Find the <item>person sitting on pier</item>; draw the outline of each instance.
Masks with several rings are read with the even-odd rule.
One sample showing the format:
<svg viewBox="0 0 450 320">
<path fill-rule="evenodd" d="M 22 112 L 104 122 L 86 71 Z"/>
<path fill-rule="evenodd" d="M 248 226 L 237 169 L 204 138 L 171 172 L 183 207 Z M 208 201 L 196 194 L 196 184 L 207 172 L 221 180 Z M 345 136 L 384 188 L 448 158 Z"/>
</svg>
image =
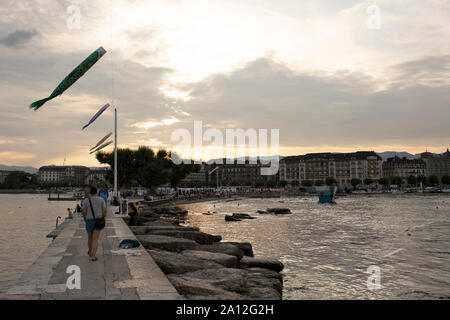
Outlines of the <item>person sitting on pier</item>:
<svg viewBox="0 0 450 320">
<path fill-rule="evenodd" d="M 103 198 L 97 196 L 97 187 L 91 187 L 90 192 L 90 196 L 86 198 L 83 202 L 83 217 L 86 223 L 86 230 L 88 233 L 88 253 L 92 261 L 96 261 L 98 260 L 96 256 L 100 234 L 103 227 L 99 227 L 95 220 L 100 220 L 105 218 L 107 213 L 106 208 L 106 204 Z"/>
<path fill-rule="evenodd" d="M 68 213 L 68 217 L 66 218 L 70 219 L 73 219 L 73 215 L 72 210 L 71 208 L 67 208 Z"/>
</svg>

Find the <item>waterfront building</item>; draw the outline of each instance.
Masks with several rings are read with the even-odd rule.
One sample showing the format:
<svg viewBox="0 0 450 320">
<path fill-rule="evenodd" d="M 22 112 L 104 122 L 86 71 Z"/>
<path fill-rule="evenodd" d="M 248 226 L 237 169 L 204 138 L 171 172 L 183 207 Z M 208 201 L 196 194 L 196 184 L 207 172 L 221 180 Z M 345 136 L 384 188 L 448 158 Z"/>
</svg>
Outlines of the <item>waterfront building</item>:
<svg viewBox="0 0 450 320">
<path fill-rule="evenodd" d="M 426 166 L 425 162 L 421 159 L 408 159 L 405 157 L 401 158 L 397 157 L 392 157 L 387 159 L 383 164 L 383 177 L 389 179 L 394 177 L 407 178 L 410 176 L 418 177 L 419 176 L 426 176 Z"/>
<path fill-rule="evenodd" d="M 450 152 L 447 147 L 447 151 L 441 154 L 438 154 L 427 152 L 422 153 L 416 156 L 425 162 L 426 166 L 425 175 L 428 177 L 432 176 L 436 176 L 441 183 L 443 176 L 450 176 Z"/>
<path fill-rule="evenodd" d="M 207 180 L 206 164 L 202 163 L 201 167 L 199 171 L 200 172 L 193 172 L 191 173 L 182 180 L 180 184 L 182 186 L 186 186 L 186 187 L 195 185 L 197 187 L 206 186 Z"/>
<path fill-rule="evenodd" d="M 89 173 L 89 168 L 84 166 L 59 166 L 51 165 L 49 166 L 44 166 L 39 168 L 38 178 L 40 183 L 45 184 L 49 184 L 71 186 L 82 186 L 86 184 L 86 180 Z"/>
<path fill-rule="evenodd" d="M 234 159 L 230 160 L 222 159 L 222 164 L 205 164 L 205 170 L 209 185 L 217 184 L 217 180 L 219 180 L 219 186 L 244 186 L 263 187 L 276 185 L 278 178 L 278 173 L 273 175 L 265 175 L 261 174 L 261 168 L 270 167 L 270 163 L 266 164 L 261 162 L 259 159 L 255 161 L 254 162 L 247 158 L 243 159 Z M 212 172 L 217 167 L 219 168 L 213 172 Z"/>
<path fill-rule="evenodd" d="M 111 171 L 110 167 L 93 167 L 89 168 L 89 173 L 87 174 L 85 184 L 87 185 L 91 185 L 99 187 L 106 186 L 110 186 L 110 185 L 107 180 L 107 175 L 109 171 Z"/>
<path fill-rule="evenodd" d="M 307 180 L 313 183 L 320 182 L 324 184 L 327 178 L 334 178 L 339 185 L 343 187 L 351 185 L 351 180 L 356 178 L 362 181 L 366 179 L 377 180 L 381 178 L 382 170 L 382 159 L 373 151 L 360 151 L 352 153 L 312 153 L 304 155 L 285 157 L 280 162 L 280 179 L 291 183 L 296 180 L 300 184 Z"/>
</svg>

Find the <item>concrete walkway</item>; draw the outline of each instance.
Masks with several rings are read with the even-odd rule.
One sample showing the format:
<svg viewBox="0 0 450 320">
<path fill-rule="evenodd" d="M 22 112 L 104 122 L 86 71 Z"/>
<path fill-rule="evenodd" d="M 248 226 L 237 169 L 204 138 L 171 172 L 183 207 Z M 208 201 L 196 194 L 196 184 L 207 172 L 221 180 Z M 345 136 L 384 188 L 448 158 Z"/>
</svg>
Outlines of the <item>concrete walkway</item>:
<svg viewBox="0 0 450 320">
<path fill-rule="evenodd" d="M 126 256 L 115 254 L 110 251 L 119 250 L 119 242 L 124 239 L 137 239 L 122 219 L 109 212 L 106 221 L 106 225 L 101 234 L 99 248 L 97 253 L 98 261 L 92 262 L 87 253 L 87 235 L 83 219 L 79 214 L 72 220 L 66 220 L 64 226 L 51 244 L 22 276 L 7 292 L 2 298 L 7 299 L 90 299 L 177 300 L 181 297 L 145 249 L 141 246 L 137 250 L 141 255 Z M 67 273 L 68 266 L 78 266 L 80 269 L 81 289 L 71 289 L 67 287 L 68 278 L 73 276 L 73 272 Z"/>
</svg>

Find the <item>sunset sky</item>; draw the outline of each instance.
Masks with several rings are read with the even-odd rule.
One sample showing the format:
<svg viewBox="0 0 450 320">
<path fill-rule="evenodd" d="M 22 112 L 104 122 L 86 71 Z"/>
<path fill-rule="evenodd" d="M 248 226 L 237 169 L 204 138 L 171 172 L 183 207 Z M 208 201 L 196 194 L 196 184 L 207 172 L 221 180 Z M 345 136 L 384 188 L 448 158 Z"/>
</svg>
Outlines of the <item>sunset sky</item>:
<svg viewBox="0 0 450 320">
<path fill-rule="evenodd" d="M 375 0 L 369 1 L 337 0 L 226 0 L 113 0 L 34 0 L 2 0 L 0 4 L 0 164 L 38 166 L 52 164 L 61 165 L 66 157 L 66 164 L 98 165 L 94 155 L 89 155 L 89 149 L 102 137 L 113 130 L 113 107 L 85 130 L 80 129 L 99 108 L 108 102 L 117 107 L 119 118 L 119 147 L 146 145 L 156 148 L 172 148 L 171 132 L 183 128 L 193 131 L 193 121 L 201 120 L 206 128 L 276 129 L 280 130 L 280 155 L 289 155 L 313 152 L 350 152 L 360 150 L 421 152 L 425 150 L 442 153 L 450 144 L 450 0 Z M 47 97 L 65 76 L 79 63 L 101 45 L 107 50 L 106 55 L 71 88 L 35 112 L 27 108 L 31 102 Z M 79 29 L 68 28 L 68 19 L 73 19 L 73 11 L 67 10 L 73 4 L 81 11 Z M 380 29 L 369 28 L 368 21 L 372 16 L 370 5 L 380 9 Z"/>
</svg>

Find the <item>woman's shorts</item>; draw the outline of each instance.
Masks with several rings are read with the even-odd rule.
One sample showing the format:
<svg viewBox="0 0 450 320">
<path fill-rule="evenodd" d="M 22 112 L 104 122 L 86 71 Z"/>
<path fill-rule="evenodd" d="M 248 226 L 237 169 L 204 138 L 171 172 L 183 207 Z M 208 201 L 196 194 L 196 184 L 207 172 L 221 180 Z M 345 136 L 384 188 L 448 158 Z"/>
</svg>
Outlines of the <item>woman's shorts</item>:
<svg viewBox="0 0 450 320">
<path fill-rule="evenodd" d="M 86 222 L 86 228 L 87 232 L 93 232 L 95 230 L 102 230 L 100 229 L 95 227 L 95 220 L 93 219 L 87 219 Z"/>
</svg>

